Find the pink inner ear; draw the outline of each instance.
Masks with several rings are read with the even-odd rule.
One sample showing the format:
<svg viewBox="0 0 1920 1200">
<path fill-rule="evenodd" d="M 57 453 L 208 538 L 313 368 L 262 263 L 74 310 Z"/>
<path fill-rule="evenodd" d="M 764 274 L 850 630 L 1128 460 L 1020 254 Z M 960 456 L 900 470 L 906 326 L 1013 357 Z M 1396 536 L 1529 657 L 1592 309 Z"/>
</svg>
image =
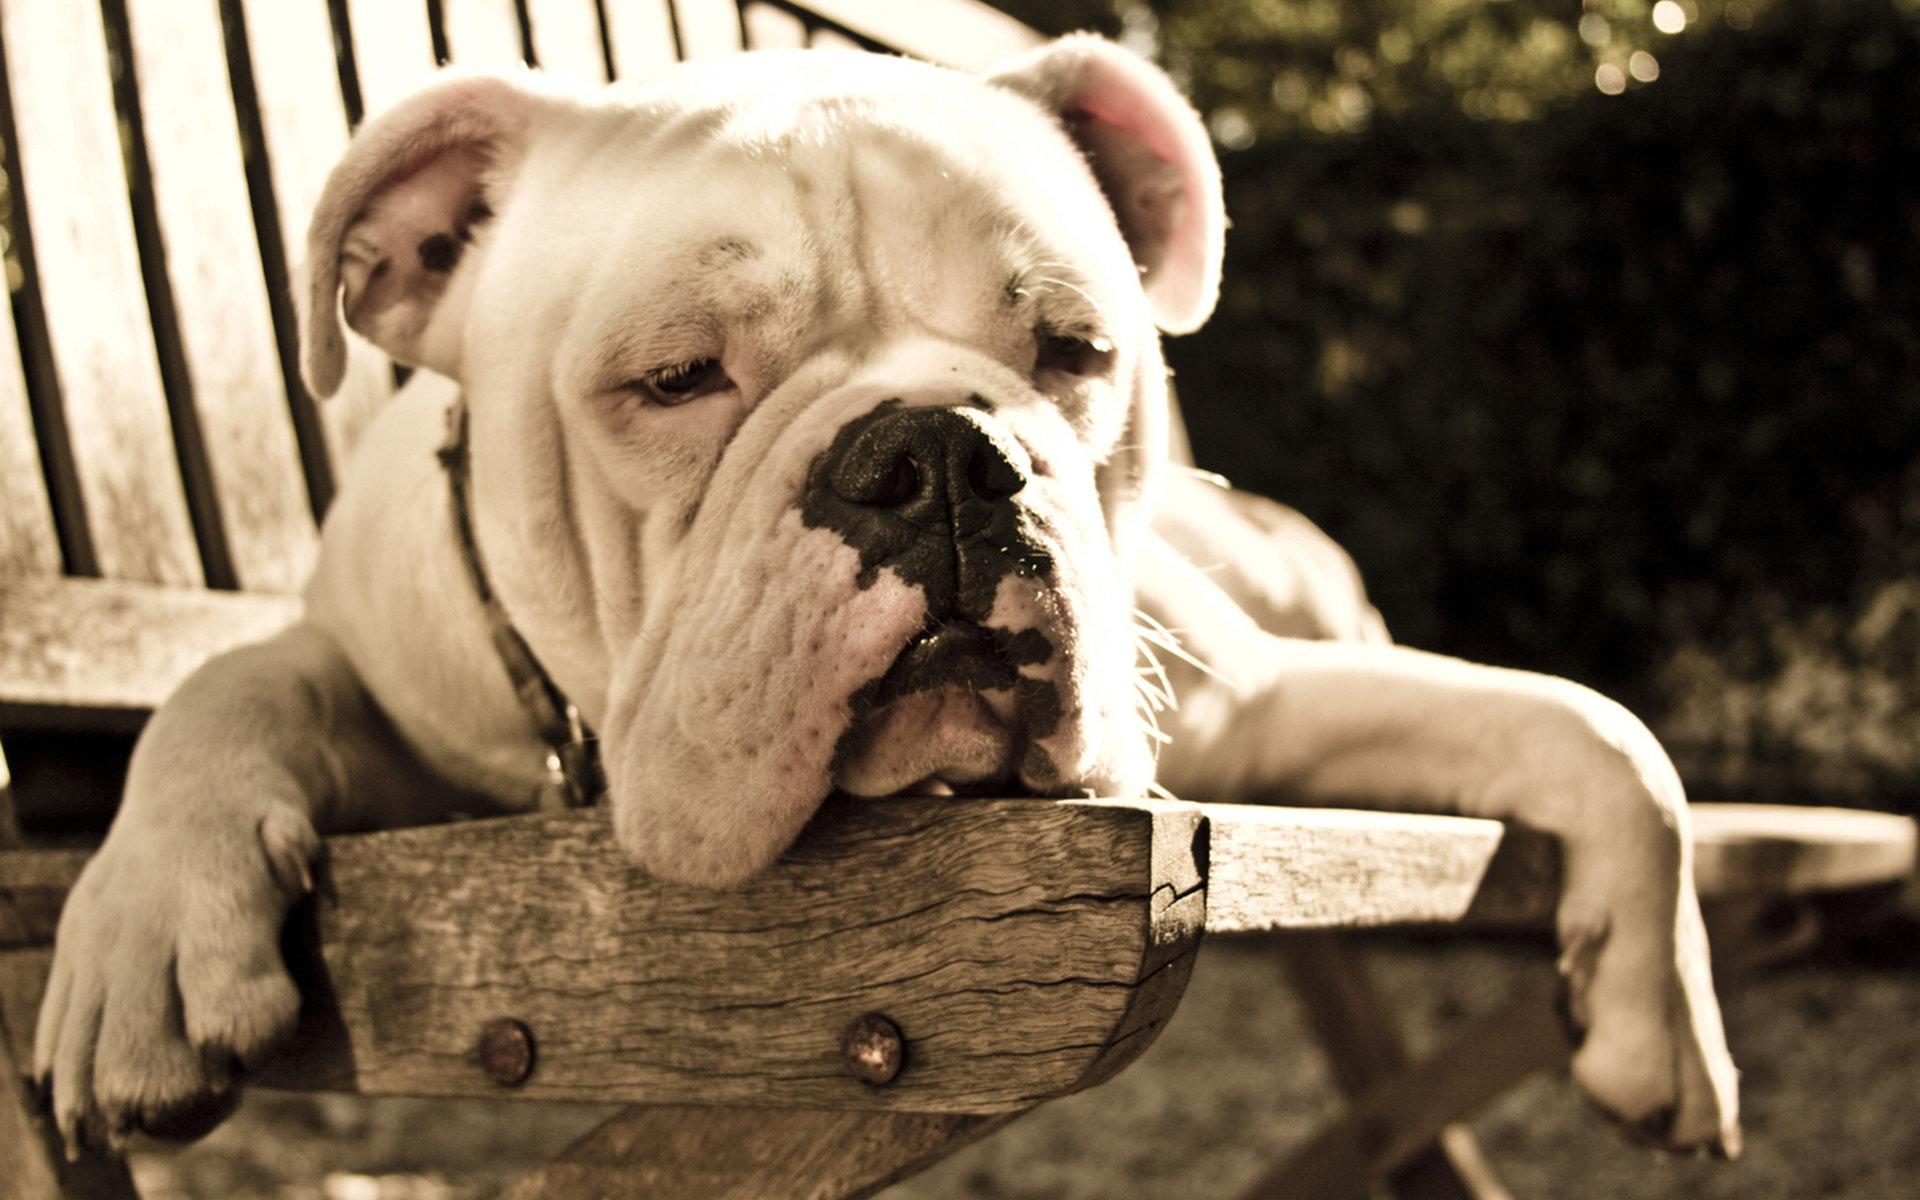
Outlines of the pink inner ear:
<svg viewBox="0 0 1920 1200">
<path fill-rule="evenodd" d="M 1186 332 L 1199 325 L 1211 307 L 1217 276 L 1212 263 L 1224 231 L 1213 227 L 1220 209 L 1218 170 L 1203 130 L 1185 102 L 1153 68 L 1118 55 L 1089 55 L 1073 105 L 1093 119 L 1128 134 L 1157 157 L 1177 168 L 1183 183 L 1183 196 L 1173 228 L 1168 231 L 1166 257 L 1145 285 L 1162 327 L 1171 332 Z"/>
</svg>

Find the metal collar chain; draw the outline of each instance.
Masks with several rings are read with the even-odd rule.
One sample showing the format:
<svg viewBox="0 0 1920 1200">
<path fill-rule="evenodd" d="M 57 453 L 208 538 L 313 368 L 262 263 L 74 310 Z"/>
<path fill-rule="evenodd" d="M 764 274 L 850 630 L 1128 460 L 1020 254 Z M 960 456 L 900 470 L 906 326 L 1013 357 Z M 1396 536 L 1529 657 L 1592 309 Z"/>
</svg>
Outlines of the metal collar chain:
<svg viewBox="0 0 1920 1200">
<path fill-rule="evenodd" d="M 447 409 L 447 437 L 437 453 L 448 478 L 456 540 L 488 622 L 492 641 L 520 702 L 547 747 L 545 762 L 547 780 L 538 802 L 543 809 L 576 808 L 595 804 L 606 790 L 596 740 L 577 709 L 559 689 L 515 627 L 489 583 L 472 526 L 469 487 L 468 413 L 463 398 L 458 398 Z"/>
</svg>

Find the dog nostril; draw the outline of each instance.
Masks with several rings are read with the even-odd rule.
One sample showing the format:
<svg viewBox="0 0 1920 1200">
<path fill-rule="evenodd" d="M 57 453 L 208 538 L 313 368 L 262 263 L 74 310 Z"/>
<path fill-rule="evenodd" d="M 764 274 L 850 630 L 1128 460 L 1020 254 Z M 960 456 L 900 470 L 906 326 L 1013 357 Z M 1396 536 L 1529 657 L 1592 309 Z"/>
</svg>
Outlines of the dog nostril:
<svg viewBox="0 0 1920 1200">
<path fill-rule="evenodd" d="M 919 472 L 914 461 L 909 455 L 901 454 L 896 459 L 892 469 L 881 481 L 868 503 L 893 507 L 906 503 L 916 495 L 919 489 Z"/>
<path fill-rule="evenodd" d="M 993 445 L 983 442 L 974 450 L 967 465 L 968 484 L 976 496 L 988 500 L 998 500 L 1008 498 L 1020 491 L 1026 483 L 1024 475 Z"/>
</svg>

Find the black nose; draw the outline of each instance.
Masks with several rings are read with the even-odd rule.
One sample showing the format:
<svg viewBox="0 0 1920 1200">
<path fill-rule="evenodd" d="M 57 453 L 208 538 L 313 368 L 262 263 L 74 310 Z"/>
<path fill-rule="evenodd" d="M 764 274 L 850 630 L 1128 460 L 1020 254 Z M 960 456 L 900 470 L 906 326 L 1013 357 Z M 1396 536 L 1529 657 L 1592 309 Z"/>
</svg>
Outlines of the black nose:
<svg viewBox="0 0 1920 1200">
<path fill-rule="evenodd" d="M 1025 486 L 1026 478 L 1007 452 L 970 411 L 946 407 L 893 407 L 879 409 L 873 418 L 836 442 L 830 451 L 824 479 L 838 497 L 861 507 L 895 510 L 903 517 L 921 524 L 949 517 L 958 533 L 988 515 L 983 511 L 1009 499 Z"/>
<path fill-rule="evenodd" d="M 1033 518 L 1014 497 L 1026 486 L 1025 454 L 978 409 L 963 407 L 906 407 L 891 399 L 845 425 L 813 465 L 801 503 L 802 520 L 808 527 L 832 529 L 860 554 L 859 587 L 870 586 L 882 566 L 925 591 L 930 618 L 984 621 L 992 608 L 998 581 L 1009 573 L 1033 577 L 1051 571 L 1051 562 Z"/>
</svg>

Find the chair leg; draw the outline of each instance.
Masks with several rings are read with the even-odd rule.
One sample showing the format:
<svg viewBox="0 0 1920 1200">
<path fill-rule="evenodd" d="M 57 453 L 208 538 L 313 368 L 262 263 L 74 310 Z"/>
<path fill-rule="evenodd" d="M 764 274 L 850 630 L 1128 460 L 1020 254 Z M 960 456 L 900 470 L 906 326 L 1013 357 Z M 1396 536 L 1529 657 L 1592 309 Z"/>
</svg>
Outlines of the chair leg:
<svg viewBox="0 0 1920 1200">
<path fill-rule="evenodd" d="M 634 1200 L 666 1196 L 704 1200 L 855 1200 L 916 1172 L 1019 1115 L 990 1116 L 810 1110 L 649 1106 L 627 1108 L 504 1193 L 501 1200 Z"/>
<path fill-rule="evenodd" d="M 1392 1193 L 1403 1200 L 1511 1200 L 1467 1127 L 1452 1121 L 1469 1109 L 1424 1104 L 1420 1093 L 1408 1091 L 1410 1057 L 1396 1022 L 1354 943 L 1339 934 L 1290 935 L 1284 952 L 1286 967 L 1318 1041 L 1325 1050 L 1335 1082 L 1351 1104 L 1350 1112 L 1292 1155 L 1246 1196 L 1365 1197 L 1373 1180 L 1384 1176 Z M 1523 1047 L 1511 1058 L 1520 1078 L 1534 1070 L 1537 1047 Z"/>
</svg>

